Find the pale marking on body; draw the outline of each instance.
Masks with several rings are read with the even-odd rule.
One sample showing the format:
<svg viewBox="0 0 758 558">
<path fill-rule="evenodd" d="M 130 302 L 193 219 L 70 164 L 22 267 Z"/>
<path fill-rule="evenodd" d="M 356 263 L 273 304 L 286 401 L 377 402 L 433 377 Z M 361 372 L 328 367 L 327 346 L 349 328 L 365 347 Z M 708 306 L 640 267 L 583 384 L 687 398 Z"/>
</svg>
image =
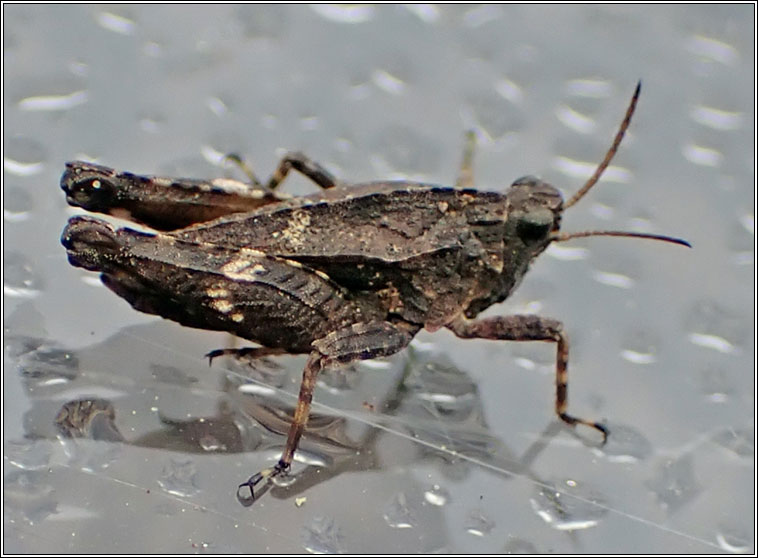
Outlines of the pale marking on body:
<svg viewBox="0 0 758 558">
<path fill-rule="evenodd" d="M 501 274 L 504 267 L 504 262 L 502 258 L 496 254 L 492 254 L 490 260 L 491 258 L 491 268 L 496 271 L 496 273 Z"/>
<path fill-rule="evenodd" d="M 262 199 L 266 194 L 266 192 L 260 189 L 251 188 L 248 184 L 237 180 L 226 178 L 217 178 L 210 181 L 210 184 L 214 187 L 227 193 L 257 199 Z"/>
<path fill-rule="evenodd" d="M 253 265 L 250 261 L 245 263 L 247 264 L 240 267 L 231 266 L 227 264 L 221 268 L 223 275 L 228 278 L 233 280 L 250 281 L 261 281 L 256 277 L 269 270 L 262 264 L 258 263 Z M 237 259 L 236 261 L 230 262 L 230 264 L 239 264 L 244 263 Z M 265 280 L 264 283 L 269 284 Z"/>
<path fill-rule="evenodd" d="M 233 280 L 237 279 L 242 280 L 256 280 L 255 276 L 268 269 L 262 263 L 255 263 L 242 257 L 228 262 L 219 268 L 220 273 L 226 277 Z M 240 248 L 238 252 L 244 256 L 256 259 L 267 259 L 287 264 L 293 267 L 299 268 L 313 273 L 322 279 L 329 282 L 335 293 L 338 297 L 343 298 L 346 291 L 342 286 L 332 280 L 327 274 L 320 270 L 309 268 L 296 261 L 265 254 L 264 252 L 249 248 Z M 203 242 L 198 242 L 197 245 L 212 248 L 217 245 L 213 243 Z M 175 239 L 165 236 L 168 242 L 173 243 Z M 380 276 L 377 271 L 376 276 Z"/>
<path fill-rule="evenodd" d="M 241 256 L 240 258 L 234 259 L 226 263 L 220 268 L 221 272 L 227 275 L 238 274 L 243 270 L 251 266 L 255 260 L 264 259 L 268 256 L 264 253 L 257 250 L 246 248 L 240 248 L 238 251 Z M 253 269 L 254 273 L 259 271 L 264 267 L 258 262 Z M 212 244 L 207 245 L 212 246 Z"/>
<path fill-rule="evenodd" d="M 232 276 L 237 274 L 241 271 L 251 266 L 252 262 L 243 258 L 231 260 L 225 264 L 220 268 L 221 272 L 228 276 Z"/>
<path fill-rule="evenodd" d="M 314 269 L 314 273 L 321 278 L 328 281 L 331 281 L 331 278 L 324 272 L 320 270 Z"/>
<path fill-rule="evenodd" d="M 153 183 L 159 186 L 166 187 L 170 187 L 174 182 L 174 180 L 170 178 L 164 177 L 152 177 L 151 180 Z"/>
<path fill-rule="evenodd" d="M 234 309 L 234 305 L 228 300 L 224 299 L 220 299 L 218 300 L 213 300 L 210 304 L 211 307 L 220 312 L 225 314 L 229 312 Z"/>
<path fill-rule="evenodd" d="M 157 234 L 156 238 L 160 243 L 164 243 L 170 246 L 175 246 L 176 244 L 176 239 L 170 236 L 162 234 Z"/>
<path fill-rule="evenodd" d="M 222 287 L 215 288 L 207 288 L 206 295 L 212 298 L 222 298 L 228 296 L 229 292 L 228 290 Z"/>
<path fill-rule="evenodd" d="M 266 253 L 262 252 L 263 251 L 243 247 L 239 249 L 240 253 L 246 256 L 253 258 L 263 258 L 270 257 Z"/>
<path fill-rule="evenodd" d="M 303 210 L 296 210 L 292 212 L 287 224 L 287 227 L 281 231 L 283 236 L 291 246 L 296 247 L 302 244 L 305 237 L 306 229 L 310 226 L 311 222 L 310 214 Z"/>
</svg>

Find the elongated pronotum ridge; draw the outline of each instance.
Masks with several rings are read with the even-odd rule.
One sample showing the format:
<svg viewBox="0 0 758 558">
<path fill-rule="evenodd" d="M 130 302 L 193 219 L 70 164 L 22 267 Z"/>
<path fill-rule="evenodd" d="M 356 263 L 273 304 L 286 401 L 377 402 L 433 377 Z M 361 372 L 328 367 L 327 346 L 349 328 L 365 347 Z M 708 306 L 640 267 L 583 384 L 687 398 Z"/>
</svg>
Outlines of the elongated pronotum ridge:
<svg viewBox="0 0 758 558">
<path fill-rule="evenodd" d="M 580 190 L 575 193 L 568 201 L 564 203 L 564 209 L 570 207 L 575 204 L 595 185 L 614 157 L 623 138 L 625 133 L 629 126 L 641 91 L 641 81 L 638 81 L 636 88 L 626 112 L 625 116 L 614 139 L 612 144 L 603 160 L 598 166 L 594 173 Z"/>
</svg>

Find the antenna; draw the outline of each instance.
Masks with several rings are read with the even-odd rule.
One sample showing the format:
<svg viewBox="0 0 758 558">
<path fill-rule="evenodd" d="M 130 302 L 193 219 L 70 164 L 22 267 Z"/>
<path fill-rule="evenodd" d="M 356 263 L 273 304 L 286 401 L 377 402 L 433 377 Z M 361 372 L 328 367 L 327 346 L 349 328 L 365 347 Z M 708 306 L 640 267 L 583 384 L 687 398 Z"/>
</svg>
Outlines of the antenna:
<svg viewBox="0 0 758 558">
<path fill-rule="evenodd" d="M 602 174 L 606 169 L 615 155 L 627 129 L 629 127 L 641 90 L 641 79 L 637 84 L 636 88 L 626 112 L 625 116 L 615 137 L 611 146 L 602 161 L 597 168 L 594 173 L 579 191 L 578 191 L 564 204 L 564 208 L 568 208 L 578 202 L 597 182 Z"/>
<path fill-rule="evenodd" d="M 691 248 L 691 244 L 685 240 L 669 236 L 643 233 L 620 231 L 584 231 L 586 232 L 566 233 L 560 233 L 551 236 L 551 240 L 555 242 L 561 242 L 577 238 L 593 236 L 605 236 L 628 237 L 639 238 L 669 242 L 689 247 Z"/>
<path fill-rule="evenodd" d="M 579 191 L 578 191 L 564 204 L 564 208 L 568 208 L 576 203 L 595 185 L 614 157 L 623 138 L 625 133 L 629 126 L 641 91 L 641 81 L 638 82 L 626 112 L 625 116 L 613 141 L 603 160 L 598 166 L 594 173 Z M 561 242 L 576 238 L 595 236 L 605 236 L 628 237 L 662 241 L 691 247 L 690 243 L 682 239 L 663 235 L 620 231 L 586 231 L 573 233 L 557 233 L 551 236 L 551 241 Z"/>
</svg>

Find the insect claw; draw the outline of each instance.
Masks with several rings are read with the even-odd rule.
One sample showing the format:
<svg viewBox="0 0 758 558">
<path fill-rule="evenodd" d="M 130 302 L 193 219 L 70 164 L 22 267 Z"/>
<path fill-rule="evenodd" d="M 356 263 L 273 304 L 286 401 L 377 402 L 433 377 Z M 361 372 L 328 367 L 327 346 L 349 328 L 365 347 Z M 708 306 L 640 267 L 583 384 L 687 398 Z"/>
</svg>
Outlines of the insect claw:
<svg viewBox="0 0 758 558">
<path fill-rule="evenodd" d="M 245 482 L 238 486 L 237 496 L 240 501 L 247 505 L 251 504 L 255 499 L 254 487 L 264 481 L 268 481 L 277 476 L 286 474 L 290 467 L 289 465 L 279 461 L 275 466 L 263 470 L 253 475 Z M 250 497 L 244 497 L 240 495 L 240 491 L 243 487 L 247 487 L 250 491 Z"/>
<path fill-rule="evenodd" d="M 224 350 L 213 350 L 204 355 L 205 358 L 208 358 L 209 362 L 209 367 L 211 367 L 214 359 L 224 354 Z"/>
<path fill-rule="evenodd" d="M 591 427 L 602 433 L 603 439 L 600 445 L 604 446 L 607 442 L 609 435 L 609 429 L 600 423 L 586 421 L 564 413 L 559 413 L 559 418 L 567 424 L 574 427 L 578 424 L 580 424 Z"/>
<path fill-rule="evenodd" d="M 601 443 L 601 447 L 605 445 L 607 443 L 609 435 L 609 431 L 608 428 L 603 425 L 599 423 L 594 423 L 592 426 L 598 430 L 603 434 L 603 439 Z"/>
</svg>

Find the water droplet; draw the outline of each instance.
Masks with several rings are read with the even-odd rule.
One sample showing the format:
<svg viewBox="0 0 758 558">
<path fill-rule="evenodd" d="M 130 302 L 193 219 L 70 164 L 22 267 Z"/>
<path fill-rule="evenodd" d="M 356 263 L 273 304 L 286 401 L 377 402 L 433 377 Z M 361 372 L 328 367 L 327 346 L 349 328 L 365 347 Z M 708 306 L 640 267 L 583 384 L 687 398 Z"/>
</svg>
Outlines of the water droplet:
<svg viewBox="0 0 758 558">
<path fill-rule="evenodd" d="M 595 527 L 607 513 L 605 499 L 597 492 L 573 481 L 566 480 L 549 487 L 537 487 L 537 494 L 530 501 L 533 509 L 541 519 L 556 530 L 577 530 Z"/>
<path fill-rule="evenodd" d="M 575 246 L 571 246 L 567 244 L 561 244 L 551 243 L 545 251 L 549 256 L 562 261 L 571 261 L 584 260 L 588 258 L 591 252 L 586 248 Z"/>
<path fill-rule="evenodd" d="M 435 360 L 426 362 L 422 362 L 413 367 L 405 382 L 405 386 L 412 395 L 413 399 L 426 405 L 432 404 L 437 412 L 449 416 L 453 414 L 462 417 L 468 416 L 478 401 L 477 387 L 470 377 L 452 364 Z"/>
<path fill-rule="evenodd" d="M 231 153 L 237 153 L 241 146 L 245 145 L 244 139 L 234 132 L 229 134 L 213 134 L 201 145 L 200 150 L 202 156 L 204 160 L 213 165 L 222 167 L 229 164 L 227 156 Z"/>
<path fill-rule="evenodd" d="M 735 346 L 733 345 L 723 338 L 715 335 L 709 335 L 698 333 L 690 333 L 689 338 L 690 342 L 701 347 L 712 349 L 727 354 L 737 352 Z"/>
<path fill-rule="evenodd" d="M 571 80 L 567 83 L 565 88 L 567 93 L 574 96 L 585 97 L 596 99 L 602 99 L 610 97 L 613 93 L 613 87 L 610 81 L 606 80 L 589 78 L 577 79 Z"/>
<path fill-rule="evenodd" d="M 286 6 L 278 5 L 259 4 L 257 5 L 238 5 L 233 20 L 240 25 L 245 36 L 252 39 L 267 40 L 275 40 L 287 33 L 291 21 L 286 12 Z"/>
<path fill-rule="evenodd" d="M 318 386 L 334 394 L 340 394 L 355 389 L 356 385 L 360 381 L 360 377 L 355 366 L 348 366 L 346 367 L 335 367 L 329 368 L 321 372 L 317 381 Z"/>
<path fill-rule="evenodd" d="M 657 359 L 655 354 L 657 349 L 658 339 L 648 331 L 640 330 L 631 333 L 627 335 L 624 343 L 625 348 L 621 352 L 621 357 L 631 363 L 643 365 L 655 363 Z"/>
<path fill-rule="evenodd" d="M 754 538 L 749 530 L 737 527 L 729 527 L 721 525 L 718 529 L 716 536 L 716 542 L 725 551 L 736 554 L 755 554 L 754 548 L 751 544 Z"/>
<path fill-rule="evenodd" d="M 463 22 L 465 26 L 472 28 L 477 28 L 489 22 L 499 19 L 503 14 L 501 8 L 495 5 L 484 5 L 466 11 L 463 16 Z"/>
<path fill-rule="evenodd" d="M 22 254 L 15 252 L 5 254 L 4 263 L 4 291 L 7 296 L 30 298 L 37 296 L 44 287 L 44 282 L 41 276 L 37 272 L 31 260 Z"/>
<path fill-rule="evenodd" d="M 511 103 L 519 104 L 523 101 L 524 95 L 523 89 L 515 82 L 506 78 L 501 78 L 495 84 L 495 89 L 499 95 Z"/>
<path fill-rule="evenodd" d="M 150 364 L 150 370 L 152 377 L 155 381 L 172 385 L 187 387 L 198 382 L 196 377 L 188 375 L 185 371 L 175 367 L 155 364 Z"/>
<path fill-rule="evenodd" d="M 578 111 L 567 105 L 559 105 L 556 109 L 556 115 L 559 121 L 572 130 L 584 134 L 591 134 L 596 130 L 597 124 L 595 120 L 589 116 Z"/>
<path fill-rule="evenodd" d="M 209 109 L 212 113 L 218 117 L 224 116 L 228 111 L 228 107 L 224 101 L 218 97 L 213 96 L 206 99 L 206 104 Z"/>
<path fill-rule="evenodd" d="M 400 78 L 383 69 L 376 69 L 371 76 L 372 82 L 379 88 L 388 93 L 396 95 L 400 95 L 405 92 L 406 86 L 405 82 Z"/>
<path fill-rule="evenodd" d="M 739 59 L 738 51 L 731 45 L 720 40 L 701 35 L 693 35 L 687 42 L 687 49 L 697 56 L 707 58 L 713 61 L 729 65 L 735 64 Z"/>
<path fill-rule="evenodd" d="M 747 332 L 752 331 L 751 327 L 739 316 L 722 308 L 718 304 L 708 301 L 699 301 L 689 312 L 685 322 L 685 327 L 690 331 L 689 339 L 693 344 L 727 354 L 734 354 L 739 352 L 739 347 L 744 341 Z"/>
<path fill-rule="evenodd" d="M 408 504 L 406 496 L 404 492 L 398 492 L 392 499 L 386 507 L 383 516 L 385 520 L 390 527 L 402 529 L 415 527 L 417 522 L 415 509 Z"/>
<path fill-rule="evenodd" d="M 181 497 L 190 497 L 196 495 L 199 491 L 196 481 L 196 466 L 192 460 L 184 459 L 176 459 L 172 458 L 163 468 L 162 475 L 158 482 L 162 489 L 168 493 Z"/>
<path fill-rule="evenodd" d="M 610 424 L 608 426 L 611 433 L 606 444 L 602 448 L 596 451 L 606 456 L 609 461 L 617 463 L 634 463 L 648 458 L 652 453 L 652 445 L 648 438 L 638 431 L 628 426 Z"/>
<path fill-rule="evenodd" d="M 40 173 L 44 170 L 44 162 L 47 158 L 46 150 L 38 141 L 22 136 L 14 136 L 7 141 L 4 156 L 4 170 L 10 174 L 22 177 L 34 176 Z"/>
<path fill-rule="evenodd" d="M 66 464 L 69 468 L 77 468 L 83 471 L 90 472 L 100 472 L 108 468 L 114 463 L 121 458 L 123 445 L 80 438 L 69 438 L 59 437 L 59 440 L 67 459 Z"/>
<path fill-rule="evenodd" d="M 441 17 L 440 8 L 434 5 L 421 3 L 422 4 L 412 4 L 406 5 L 403 7 L 420 19 L 423 23 L 430 24 L 436 23 Z"/>
<path fill-rule="evenodd" d="M 439 506 L 444 506 L 449 502 L 450 496 L 449 492 L 445 489 L 436 484 L 431 488 L 424 492 L 424 498 L 426 502 L 432 505 Z"/>
<path fill-rule="evenodd" d="M 308 115 L 300 117 L 299 122 L 300 129 L 304 131 L 311 131 L 318 130 L 320 125 L 320 118 L 315 115 Z"/>
<path fill-rule="evenodd" d="M 37 524 L 58 511 L 58 502 L 53 488 L 45 482 L 48 472 L 13 471 L 5 475 L 4 482 L 4 519 L 17 518 L 31 524 Z"/>
<path fill-rule="evenodd" d="M 376 154 L 371 157 L 372 163 L 378 173 L 383 175 L 408 177 L 409 174 L 432 172 L 439 167 L 440 159 L 440 153 L 435 140 L 425 137 L 415 130 L 402 126 L 389 126 L 378 133 L 371 147 L 371 151 Z"/>
<path fill-rule="evenodd" d="M 28 111 L 32 112 L 41 111 L 63 111 L 71 109 L 84 104 L 88 101 L 88 92 L 85 90 L 79 90 L 68 93 L 40 95 L 34 95 L 23 98 L 18 102 L 18 108 L 23 111 Z"/>
<path fill-rule="evenodd" d="M 515 361 L 518 361 L 519 366 L 528 370 L 539 370 L 547 373 L 554 372 L 555 364 L 555 356 L 551 355 L 549 351 L 544 351 L 542 347 L 533 343 L 520 343 L 512 346 L 511 353 Z"/>
<path fill-rule="evenodd" d="M 339 527 L 333 518 L 327 517 L 314 517 L 310 524 L 304 527 L 301 533 L 301 541 L 306 551 L 316 554 L 335 554 L 344 552 L 343 545 L 343 536 Z"/>
<path fill-rule="evenodd" d="M 508 540 L 502 551 L 503 554 L 518 554 L 535 555 L 539 554 L 534 544 L 529 541 L 516 537 L 510 536 L 509 534 Z"/>
<path fill-rule="evenodd" d="M 728 428 L 715 434 L 712 439 L 717 444 L 741 458 L 749 458 L 755 454 L 755 449 L 754 442 L 755 438 L 754 431 L 748 428 Z"/>
<path fill-rule="evenodd" d="M 511 100 L 514 96 L 513 91 L 506 88 L 506 94 L 510 94 L 510 98 L 506 98 L 499 92 L 483 93 L 479 92 L 468 95 L 466 101 L 466 111 L 470 113 L 469 120 L 473 120 L 472 125 L 485 134 L 485 141 L 503 141 L 506 137 L 516 135 L 526 127 L 526 116 L 522 107 Z"/>
<path fill-rule="evenodd" d="M 29 337 L 7 338 L 6 350 L 9 357 L 16 360 L 16 366 L 24 381 L 30 389 L 69 382 L 77 377 L 79 372 L 79 360 L 75 353 L 48 345 L 45 340 Z"/>
<path fill-rule="evenodd" d="M 106 30 L 125 35 L 130 35 L 134 34 L 136 25 L 134 20 L 128 17 L 110 12 L 104 11 L 98 13 L 96 19 L 97 23 Z"/>
<path fill-rule="evenodd" d="M 333 463 L 333 459 L 323 453 L 321 453 L 300 448 L 295 452 L 294 460 L 305 465 L 316 467 L 330 467 Z M 338 418 L 332 420 L 339 421 Z M 324 430 L 328 430 L 327 426 Z"/>
<path fill-rule="evenodd" d="M 697 144 L 693 142 L 689 142 L 682 147 L 682 153 L 687 160 L 695 164 L 702 166 L 713 167 L 715 168 L 721 166 L 724 157 L 722 153 L 716 149 Z"/>
<path fill-rule="evenodd" d="M 743 214 L 739 219 L 739 221 L 742 226 L 750 235 L 754 235 L 755 231 L 754 215 L 750 214 Z"/>
<path fill-rule="evenodd" d="M 730 374 L 724 370 L 719 368 L 708 368 L 702 371 L 701 376 L 701 388 L 707 399 L 713 403 L 726 403 L 734 395 L 735 391 L 734 381 L 730 378 Z"/>
<path fill-rule="evenodd" d="M 137 118 L 139 127 L 144 131 L 151 134 L 159 134 L 165 122 L 164 116 L 157 112 L 150 112 L 148 113 L 141 113 Z"/>
<path fill-rule="evenodd" d="M 619 273 L 607 272 L 598 270 L 593 272 L 593 279 L 599 283 L 609 286 L 626 289 L 634 288 L 635 283 L 634 279 L 626 275 Z"/>
<path fill-rule="evenodd" d="M 375 15 L 375 11 L 373 7 L 369 5 L 348 5 L 326 4 L 317 4 L 310 7 L 317 14 L 327 20 L 339 23 L 351 24 L 364 23 L 373 19 Z"/>
<path fill-rule="evenodd" d="M 573 179 L 578 178 L 586 181 L 594 172 L 597 167 L 597 163 L 590 161 L 583 161 L 571 158 L 567 156 L 555 156 L 552 161 L 551 166 L 555 169 L 568 177 Z M 610 165 L 601 176 L 600 182 L 630 183 L 634 179 L 630 170 L 619 166 Z"/>
<path fill-rule="evenodd" d="M 652 478 L 646 482 L 646 486 L 653 491 L 662 507 L 672 513 L 694 498 L 701 490 L 694 477 L 694 472 L 691 455 L 686 455 L 673 459 L 667 459 L 658 466 Z"/>
<path fill-rule="evenodd" d="M 155 41 L 146 41 L 143 45 L 142 51 L 145 56 L 152 58 L 157 58 L 163 55 L 164 51 L 163 45 Z"/>
<path fill-rule="evenodd" d="M 468 533 L 477 536 L 482 537 L 490 533 L 495 526 L 495 523 L 490 519 L 480 510 L 474 510 L 468 514 L 465 524 L 465 528 Z"/>
<path fill-rule="evenodd" d="M 608 221 L 613 221 L 615 214 L 615 210 L 612 206 L 602 203 L 598 202 L 594 202 L 589 208 L 590 213 L 594 216 L 600 219 Z"/>
<path fill-rule="evenodd" d="M 39 470 L 48 469 L 52 453 L 51 443 L 47 440 L 36 440 L 34 441 L 5 441 L 4 455 L 9 463 L 20 469 L 27 470 Z"/>
<path fill-rule="evenodd" d="M 711 128 L 722 131 L 739 129 L 742 125 L 743 117 L 743 113 L 735 111 L 727 111 L 707 106 L 699 105 L 692 108 L 690 112 L 690 116 L 694 121 Z"/>
<path fill-rule="evenodd" d="M 16 223 L 25 221 L 30 218 L 34 203 L 31 195 L 28 190 L 20 187 L 8 186 L 5 190 L 5 203 L 3 208 L 4 218 L 7 223 Z"/>
</svg>

